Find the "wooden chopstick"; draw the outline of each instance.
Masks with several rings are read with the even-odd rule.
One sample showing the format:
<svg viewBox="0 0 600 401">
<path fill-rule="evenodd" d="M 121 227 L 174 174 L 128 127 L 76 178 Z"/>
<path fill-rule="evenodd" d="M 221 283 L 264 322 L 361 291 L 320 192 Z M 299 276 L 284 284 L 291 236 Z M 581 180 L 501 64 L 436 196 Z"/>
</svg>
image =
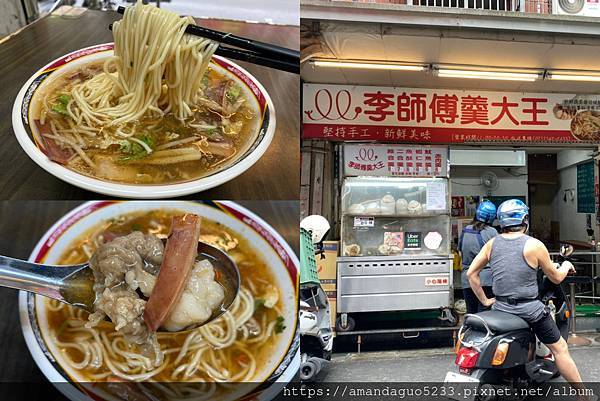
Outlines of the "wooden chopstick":
<svg viewBox="0 0 600 401">
<path fill-rule="evenodd" d="M 215 54 L 225 57 L 271 68 L 292 73 L 299 74 L 300 70 L 299 61 L 295 62 L 287 59 L 279 60 L 262 54 L 244 50 L 221 45 L 216 48 Z M 110 24 L 108 29 L 112 30 L 112 24 Z"/>
<path fill-rule="evenodd" d="M 255 53 L 260 54 L 264 57 L 275 57 L 285 59 L 299 64 L 300 60 L 300 52 L 295 50 L 275 45 L 238 36 L 232 34 L 194 25 L 188 25 L 185 32 L 192 35 L 199 36 L 243 49 L 251 51 Z M 125 7 L 119 6 L 117 11 L 121 14 L 125 12 Z"/>
</svg>

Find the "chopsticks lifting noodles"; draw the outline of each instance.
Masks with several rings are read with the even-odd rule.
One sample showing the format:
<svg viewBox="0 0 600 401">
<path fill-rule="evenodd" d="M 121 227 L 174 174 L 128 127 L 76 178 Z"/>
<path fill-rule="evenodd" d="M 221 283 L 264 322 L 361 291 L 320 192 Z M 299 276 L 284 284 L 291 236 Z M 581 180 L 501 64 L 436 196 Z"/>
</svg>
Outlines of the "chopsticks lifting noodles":
<svg viewBox="0 0 600 401">
<path fill-rule="evenodd" d="M 298 74 L 300 69 L 300 52 L 295 50 L 230 34 L 194 25 L 188 25 L 185 32 L 192 35 L 204 37 L 221 43 L 215 53 L 225 57 L 234 59 L 285 71 Z M 121 14 L 125 12 L 125 7 L 119 6 L 117 11 Z M 222 45 L 226 44 L 240 48 L 238 49 Z M 112 31 L 112 23 L 109 27 Z"/>
</svg>

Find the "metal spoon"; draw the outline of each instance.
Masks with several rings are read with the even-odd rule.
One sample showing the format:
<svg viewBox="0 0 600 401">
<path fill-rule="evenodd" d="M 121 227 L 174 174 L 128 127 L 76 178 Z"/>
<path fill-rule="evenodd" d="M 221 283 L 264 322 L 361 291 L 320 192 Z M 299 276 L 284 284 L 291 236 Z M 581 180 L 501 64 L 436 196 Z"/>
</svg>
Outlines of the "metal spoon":
<svg viewBox="0 0 600 401">
<path fill-rule="evenodd" d="M 67 304 L 93 312 L 96 296 L 93 289 L 94 279 L 93 272 L 88 263 L 58 266 L 33 263 L 0 255 L 0 286 L 7 287 L 30 292 L 57 300 Z M 203 242 L 198 242 L 198 259 L 209 259 L 216 270 L 219 284 L 223 287 L 225 296 L 221 308 L 213 312 L 212 316 L 204 323 L 195 327 L 206 324 L 220 316 L 230 308 L 239 291 L 240 285 L 240 277 L 238 268 L 234 261 L 225 253 L 216 247 Z"/>
</svg>

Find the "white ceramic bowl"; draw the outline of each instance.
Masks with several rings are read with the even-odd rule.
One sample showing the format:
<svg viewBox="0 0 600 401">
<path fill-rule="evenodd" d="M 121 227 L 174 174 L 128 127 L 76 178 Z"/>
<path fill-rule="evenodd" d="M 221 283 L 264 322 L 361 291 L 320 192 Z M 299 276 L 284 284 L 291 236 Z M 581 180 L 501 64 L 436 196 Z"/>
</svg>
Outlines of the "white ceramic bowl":
<svg viewBox="0 0 600 401">
<path fill-rule="evenodd" d="M 49 173 L 64 181 L 84 189 L 107 195 L 129 198 L 146 199 L 166 198 L 190 194 L 206 190 L 222 184 L 240 175 L 258 161 L 268 148 L 274 135 L 276 122 L 274 106 L 270 97 L 262 85 L 244 69 L 229 60 L 215 55 L 211 62 L 213 67 L 239 82 L 242 88 L 254 97 L 262 113 L 257 133 L 249 145 L 237 158 L 222 169 L 203 177 L 182 183 L 145 185 L 117 183 L 86 176 L 50 160 L 44 152 L 43 147 L 36 141 L 37 129 L 30 116 L 31 101 L 37 90 L 59 74 L 87 63 L 109 57 L 113 54 L 113 43 L 108 43 L 89 47 L 70 53 L 49 63 L 34 74 L 19 91 L 14 103 L 12 117 L 13 128 L 18 142 L 30 158 Z"/>
<path fill-rule="evenodd" d="M 277 343 L 269 359 L 259 368 L 253 381 L 257 383 L 267 382 L 257 389 L 256 399 L 268 400 L 274 397 L 286 383 L 290 381 L 299 368 L 300 363 L 299 348 L 299 335 L 297 330 L 299 261 L 289 246 L 277 232 L 259 217 L 246 209 L 232 202 L 154 201 L 133 201 L 127 202 L 105 201 L 94 201 L 85 203 L 68 213 L 52 226 L 40 240 L 28 259 L 35 262 L 51 264 L 56 263 L 69 244 L 91 228 L 106 219 L 137 211 L 146 211 L 160 209 L 175 209 L 197 214 L 210 220 L 217 221 L 247 240 L 268 265 L 281 292 L 283 305 L 283 316 L 287 326 L 277 339 Z M 26 343 L 34 360 L 47 379 L 69 398 L 75 401 L 89 401 L 79 386 L 73 384 L 84 380 L 77 371 L 61 361 L 64 357 L 56 348 L 55 344 L 45 340 L 48 330 L 43 297 L 20 291 L 19 299 L 20 320 Z M 102 394 L 94 394 L 96 399 L 102 399 Z"/>
</svg>

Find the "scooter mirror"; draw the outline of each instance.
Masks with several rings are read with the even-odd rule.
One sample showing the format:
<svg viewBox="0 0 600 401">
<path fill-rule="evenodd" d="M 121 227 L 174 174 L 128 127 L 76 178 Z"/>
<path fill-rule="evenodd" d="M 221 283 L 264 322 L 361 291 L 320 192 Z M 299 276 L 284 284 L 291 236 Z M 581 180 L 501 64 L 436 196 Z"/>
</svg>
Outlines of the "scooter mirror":
<svg viewBox="0 0 600 401">
<path fill-rule="evenodd" d="M 568 257 L 573 253 L 574 249 L 572 245 L 568 244 L 561 244 L 560 246 L 560 250 L 559 252 L 562 257 Z"/>
</svg>

